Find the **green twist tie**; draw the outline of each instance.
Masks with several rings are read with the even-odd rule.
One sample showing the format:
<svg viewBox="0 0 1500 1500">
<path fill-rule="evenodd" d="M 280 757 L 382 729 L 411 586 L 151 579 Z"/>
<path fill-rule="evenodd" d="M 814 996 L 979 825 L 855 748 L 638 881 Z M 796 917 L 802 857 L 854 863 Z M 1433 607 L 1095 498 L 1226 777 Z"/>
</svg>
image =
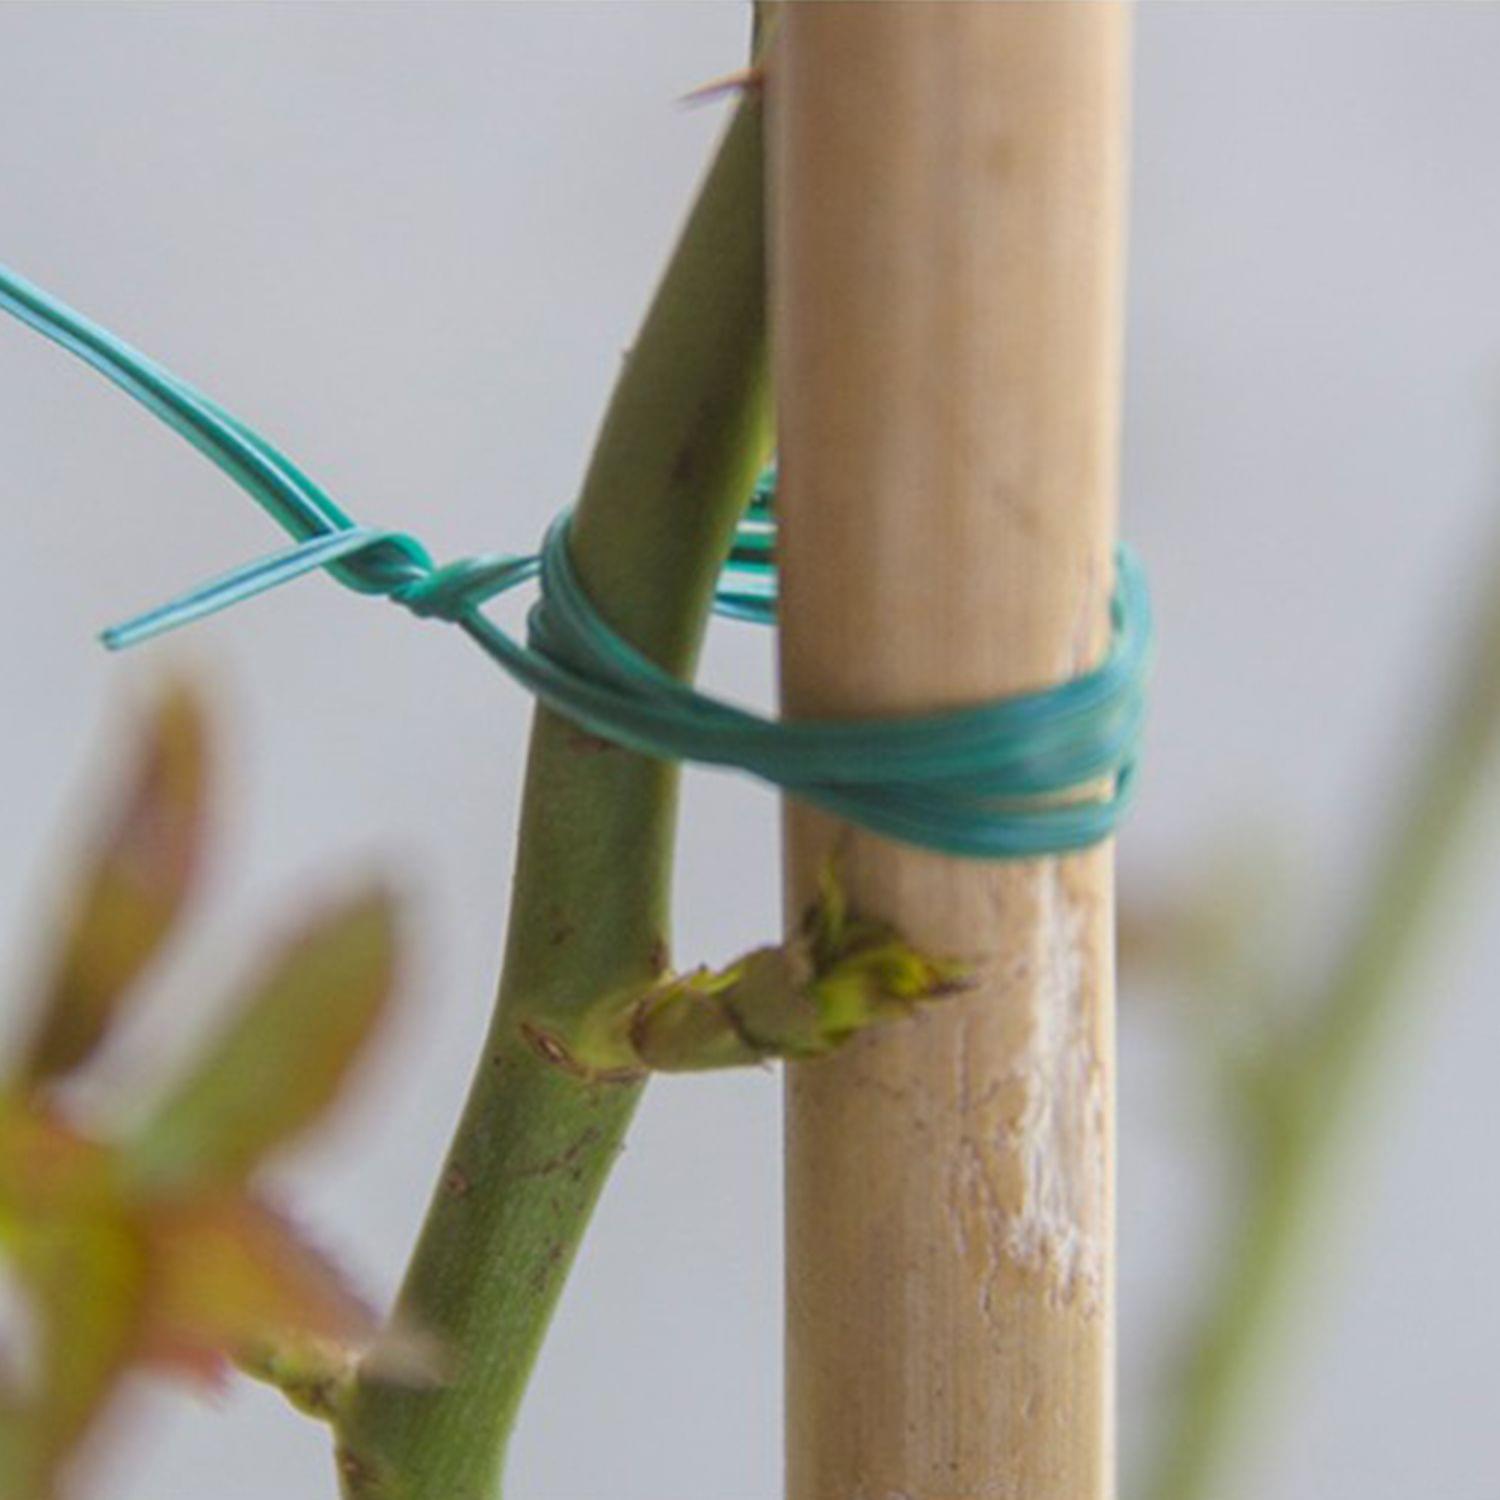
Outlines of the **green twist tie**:
<svg viewBox="0 0 1500 1500">
<path fill-rule="evenodd" d="M 299 468 L 252 430 L 165 369 L 1 265 L 0 307 L 90 364 L 196 446 L 295 539 L 294 546 L 223 576 L 103 634 L 110 649 L 126 648 L 320 569 L 359 592 L 385 596 L 418 615 L 452 622 L 543 703 L 597 736 L 649 757 L 739 768 L 839 817 L 899 841 L 971 858 L 1016 859 L 1079 851 L 1111 836 L 1131 798 L 1151 651 L 1151 618 L 1143 571 L 1128 547 L 1117 548 L 1110 650 L 1098 668 L 1052 687 L 952 711 L 875 720 L 771 720 L 702 694 L 664 672 L 613 631 L 594 609 L 571 563 L 566 512 L 553 523 L 536 555 L 473 557 L 439 567 L 415 537 L 361 526 Z M 714 606 L 719 614 L 759 623 L 775 623 L 775 467 L 758 481 L 721 577 Z M 524 644 L 482 614 L 484 603 L 535 577 L 541 583 Z"/>
</svg>

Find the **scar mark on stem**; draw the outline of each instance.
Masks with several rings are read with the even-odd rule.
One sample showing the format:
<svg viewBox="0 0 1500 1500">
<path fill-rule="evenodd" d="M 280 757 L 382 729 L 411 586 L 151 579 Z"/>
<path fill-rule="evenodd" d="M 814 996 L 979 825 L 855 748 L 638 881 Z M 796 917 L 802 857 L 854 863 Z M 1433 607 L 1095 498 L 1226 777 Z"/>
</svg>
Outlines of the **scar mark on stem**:
<svg viewBox="0 0 1500 1500">
<path fill-rule="evenodd" d="M 582 1159 L 592 1146 L 600 1139 L 601 1131 L 598 1126 L 589 1126 L 564 1150 L 531 1166 L 513 1170 L 509 1175 L 514 1180 L 552 1176 L 557 1174 L 576 1175 L 581 1169 Z"/>
<path fill-rule="evenodd" d="M 658 934 L 653 939 L 648 952 L 648 963 L 653 974 L 658 975 L 666 974 L 670 966 L 670 956 L 667 942 L 664 937 Z"/>
<path fill-rule="evenodd" d="M 559 1037 L 530 1021 L 521 1021 L 518 1030 L 530 1048 L 546 1062 L 577 1078 L 593 1084 L 615 1084 L 637 1082 L 643 1075 L 643 1070 L 636 1068 L 591 1069 L 576 1059 Z"/>
<path fill-rule="evenodd" d="M 595 755 L 613 751 L 619 748 L 615 743 L 603 737 L 578 728 L 571 728 L 567 734 L 566 743 L 571 750 L 578 754 Z"/>
</svg>

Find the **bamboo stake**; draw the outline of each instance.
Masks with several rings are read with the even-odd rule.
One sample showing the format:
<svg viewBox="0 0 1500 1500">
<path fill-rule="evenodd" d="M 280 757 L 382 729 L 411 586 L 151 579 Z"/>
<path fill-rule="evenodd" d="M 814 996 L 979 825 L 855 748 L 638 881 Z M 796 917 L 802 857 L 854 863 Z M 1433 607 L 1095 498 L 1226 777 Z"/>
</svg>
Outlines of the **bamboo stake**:
<svg viewBox="0 0 1500 1500">
<path fill-rule="evenodd" d="M 1126 16 L 1114 5 L 856 3 L 787 6 L 769 69 L 773 186 L 773 300 L 782 463 L 783 697 L 791 715 L 917 711 L 1053 683 L 1093 664 L 1106 642 L 1116 484 Z M 907 1025 L 865 1035 L 838 1058 L 788 1069 L 788 1494 L 794 1500 L 1098 1500 L 1113 1492 L 1113 907 L 1110 851 L 1019 865 L 972 864 L 898 847 L 793 806 L 789 815 L 789 893 L 799 911 L 831 847 L 856 904 L 896 922 L 920 945 L 977 960 L 980 989 Z"/>
</svg>

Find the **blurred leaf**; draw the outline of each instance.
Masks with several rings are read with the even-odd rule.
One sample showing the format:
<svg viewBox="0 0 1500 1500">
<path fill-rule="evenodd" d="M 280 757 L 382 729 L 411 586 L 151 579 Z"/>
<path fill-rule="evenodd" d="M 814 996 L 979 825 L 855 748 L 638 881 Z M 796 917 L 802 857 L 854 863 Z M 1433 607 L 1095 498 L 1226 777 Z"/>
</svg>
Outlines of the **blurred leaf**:
<svg viewBox="0 0 1500 1500">
<path fill-rule="evenodd" d="M 24 1391 L 11 1393 L 0 1433 L 0 1495 L 29 1499 L 50 1494 L 58 1465 L 104 1403 L 128 1363 L 139 1322 L 144 1275 L 142 1249 L 118 1198 L 118 1178 L 109 1149 L 76 1133 L 51 1112 L 16 1098 L 0 1104 L 0 1224 L 5 1252 L 31 1313 L 34 1347 Z"/>
<path fill-rule="evenodd" d="M 19 1098 L 0 1099 L 0 1238 L 7 1242 L 31 1225 L 94 1215 L 116 1199 L 118 1182 L 112 1150 L 77 1133 L 51 1111 Z"/>
<path fill-rule="evenodd" d="M 289 1222 L 262 1203 L 231 1189 L 184 1201 L 153 1205 L 147 1222 L 154 1289 L 149 1310 L 147 1357 L 188 1373 L 213 1379 L 230 1359 L 265 1360 L 271 1350 L 281 1359 L 331 1368 L 370 1342 L 376 1329 L 373 1315 L 331 1263 L 308 1243 Z"/>
<path fill-rule="evenodd" d="M 80 1136 L 48 1114 L 19 1100 L 0 1111 L 0 1238 L 35 1325 L 35 1358 L 23 1361 L 18 1388 L 0 1392 L 0 1496 L 5 1500 L 47 1500 L 60 1467 L 133 1366 L 149 1362 L 201 1383 L 219 1384 L 236 1360 L 287 1388 L 293 1399 L 325 1416 L 361 1356 L 388 1346 L 410 1374 L 427 1352 L 417 1340 L 378 1339 L 375 1318 L 336 1269 L 283 1217 L 236 1185 L 197 1185 L 185 1195 L 141 1192 L 131 1184 L 114 1149 Z"/>
<path fill-rule="evenodd" d="M 313 1121 L 334 1097 L 349 1067 L 382 1012 L 392 988 L 394 961 L 394 907 L 388 894 L 376 889 L 327 914 L 276 956 L 222 1034 L 179 1087 L 162 1104 L 131 1151 L 136 1165 L 147 1181 L 180 1185 L 195 1181 L 233 1181 L 244 1177 L 271 1151 Z"/>
<path fill-rule="evenodd" d="M 128 1367 L 138 1334 L 146 1266 L 139 1238 L 124 1219 L 102 1216 L 59 1224 L 37 1241 L 21 1270 L 38 1318 L 40 1375 L 33 1410 L 34 1438 L 48 1472 L 65 1457 L 106 1402 Z"/>
<path fill-rule="evenodd" d="M 18 1386 L 0 1391 L 0 1496 L 5 1500 L 51 1500 L 58 1471 L 133 1365 L 154 1364 L 201 1383 L 219 1384 L 236 1360 L 285 1387 L 294 1400 L 325 1417 L 362 1355 L 387 1346 L 410 1373 L 425 1350 L 416 1340 L 378 1339 L 375 1318 L 335 1268 L 287 1220 L 237 1185 L 202 1184 L 163 1195 L 130 1180 L 117 1150 L 81 1136 L 25 1100 L 0 1108 L 0 1239 L 35 1325 L 35 1358 L 23 1361 Z"/>
<path fill-rule="evenodd" d="M 14 1083 L 0 1089 L 0 1252 L 14 1277 L 24 1315 L 12 1360 L 0 1362 L 0 1500 L 57 1500 L 65 1466 L 129 1372 L 152 1362 L 199 1380 L 218 1380 L 236 1360 L 269 1375 L 311 1410 L 327 1410 L 362 1357 L 377 1353 L 411 1375 L 430 1352 L 417 1340 L 378 1336 L 373 1317 L 327 1260 L 244 1185 L 265 1154 L 309 1125 L 330 1103 L 390 996 L 394 963 L 394 912 L 389 896 L 374 890 L 325 913 L 276 954 L 193 1070 L 161 1103 L 136 1141 L 99 1140 L 73 1126 L 68 1097 L 47 1087 L 94 1055 L 172 927 L 191 891 L 204 834 L 206 777 L 204 719 L 195 697 L 180 687 L 161 697 L 135 775 L 86 868 L 65 927 L 65 937 Z"/>
<path fill-rule="evenodd" d="M 19 1066 L 23 1082 L 32 1083 L 73 1071 L 91 1055 L 105 1037 L 128 993 L 171 929 L 192 886 L 203 840 L 206 794 L 206 738 L 202 708 L 192 691 L 179 685 L 166 691 L 157 705 L 134 774 L 77 886 L 54 971 L 44 989 L 39 1021 Z"/>
<path fill-rule="evenodd" d="M 113 1393 L 133 1357 L 139 1333 L 146 1273 L 142 1242 L 133 1225 L 120 1213 L 74 1205 L 57 1215 L 33 1217 L 8 1236 L 10 1261 L 26 1294 L 35 1325 L 34 1374 L 24 1399 L 13 1405 L 0 1449 L 0 1492 L 9 1500 L 27 1500 L 52 1494 L 58 1469 Z"/>
</svg>

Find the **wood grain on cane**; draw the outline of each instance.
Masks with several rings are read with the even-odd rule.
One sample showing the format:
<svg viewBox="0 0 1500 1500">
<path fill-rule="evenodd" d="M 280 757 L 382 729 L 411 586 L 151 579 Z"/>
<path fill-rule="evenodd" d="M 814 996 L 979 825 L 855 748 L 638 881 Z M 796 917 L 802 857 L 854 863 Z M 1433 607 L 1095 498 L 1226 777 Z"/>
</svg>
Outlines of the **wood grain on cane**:
<svg viewBox="0 0 1500 1500">
<path fill-rule="evenodd" d="M 784 701 L 792 716 L 935 709 L 1053 683 L 1093 665 L 1106 643 L 1116 491 L 1126 17 L 1113 5 L 856 4 L 788 6 L 766 71 L 772 158 L 774 344 L 780 409 Z M 920 944 L 978 961 L 981 987 L 907 1025 L 858 1039 L 845 1055 L 788 1070 L 788 1493 L 792 1500 L 1103 1500 L 1113 1492 L 1113 911 L 1110 849 L 1020 864 L 967 863 L 881 841 L 794 806 L 788 810 L 790 907 L 796 916 L 831 846 L 856 902 L 896 922 Z"/>
</svg>

